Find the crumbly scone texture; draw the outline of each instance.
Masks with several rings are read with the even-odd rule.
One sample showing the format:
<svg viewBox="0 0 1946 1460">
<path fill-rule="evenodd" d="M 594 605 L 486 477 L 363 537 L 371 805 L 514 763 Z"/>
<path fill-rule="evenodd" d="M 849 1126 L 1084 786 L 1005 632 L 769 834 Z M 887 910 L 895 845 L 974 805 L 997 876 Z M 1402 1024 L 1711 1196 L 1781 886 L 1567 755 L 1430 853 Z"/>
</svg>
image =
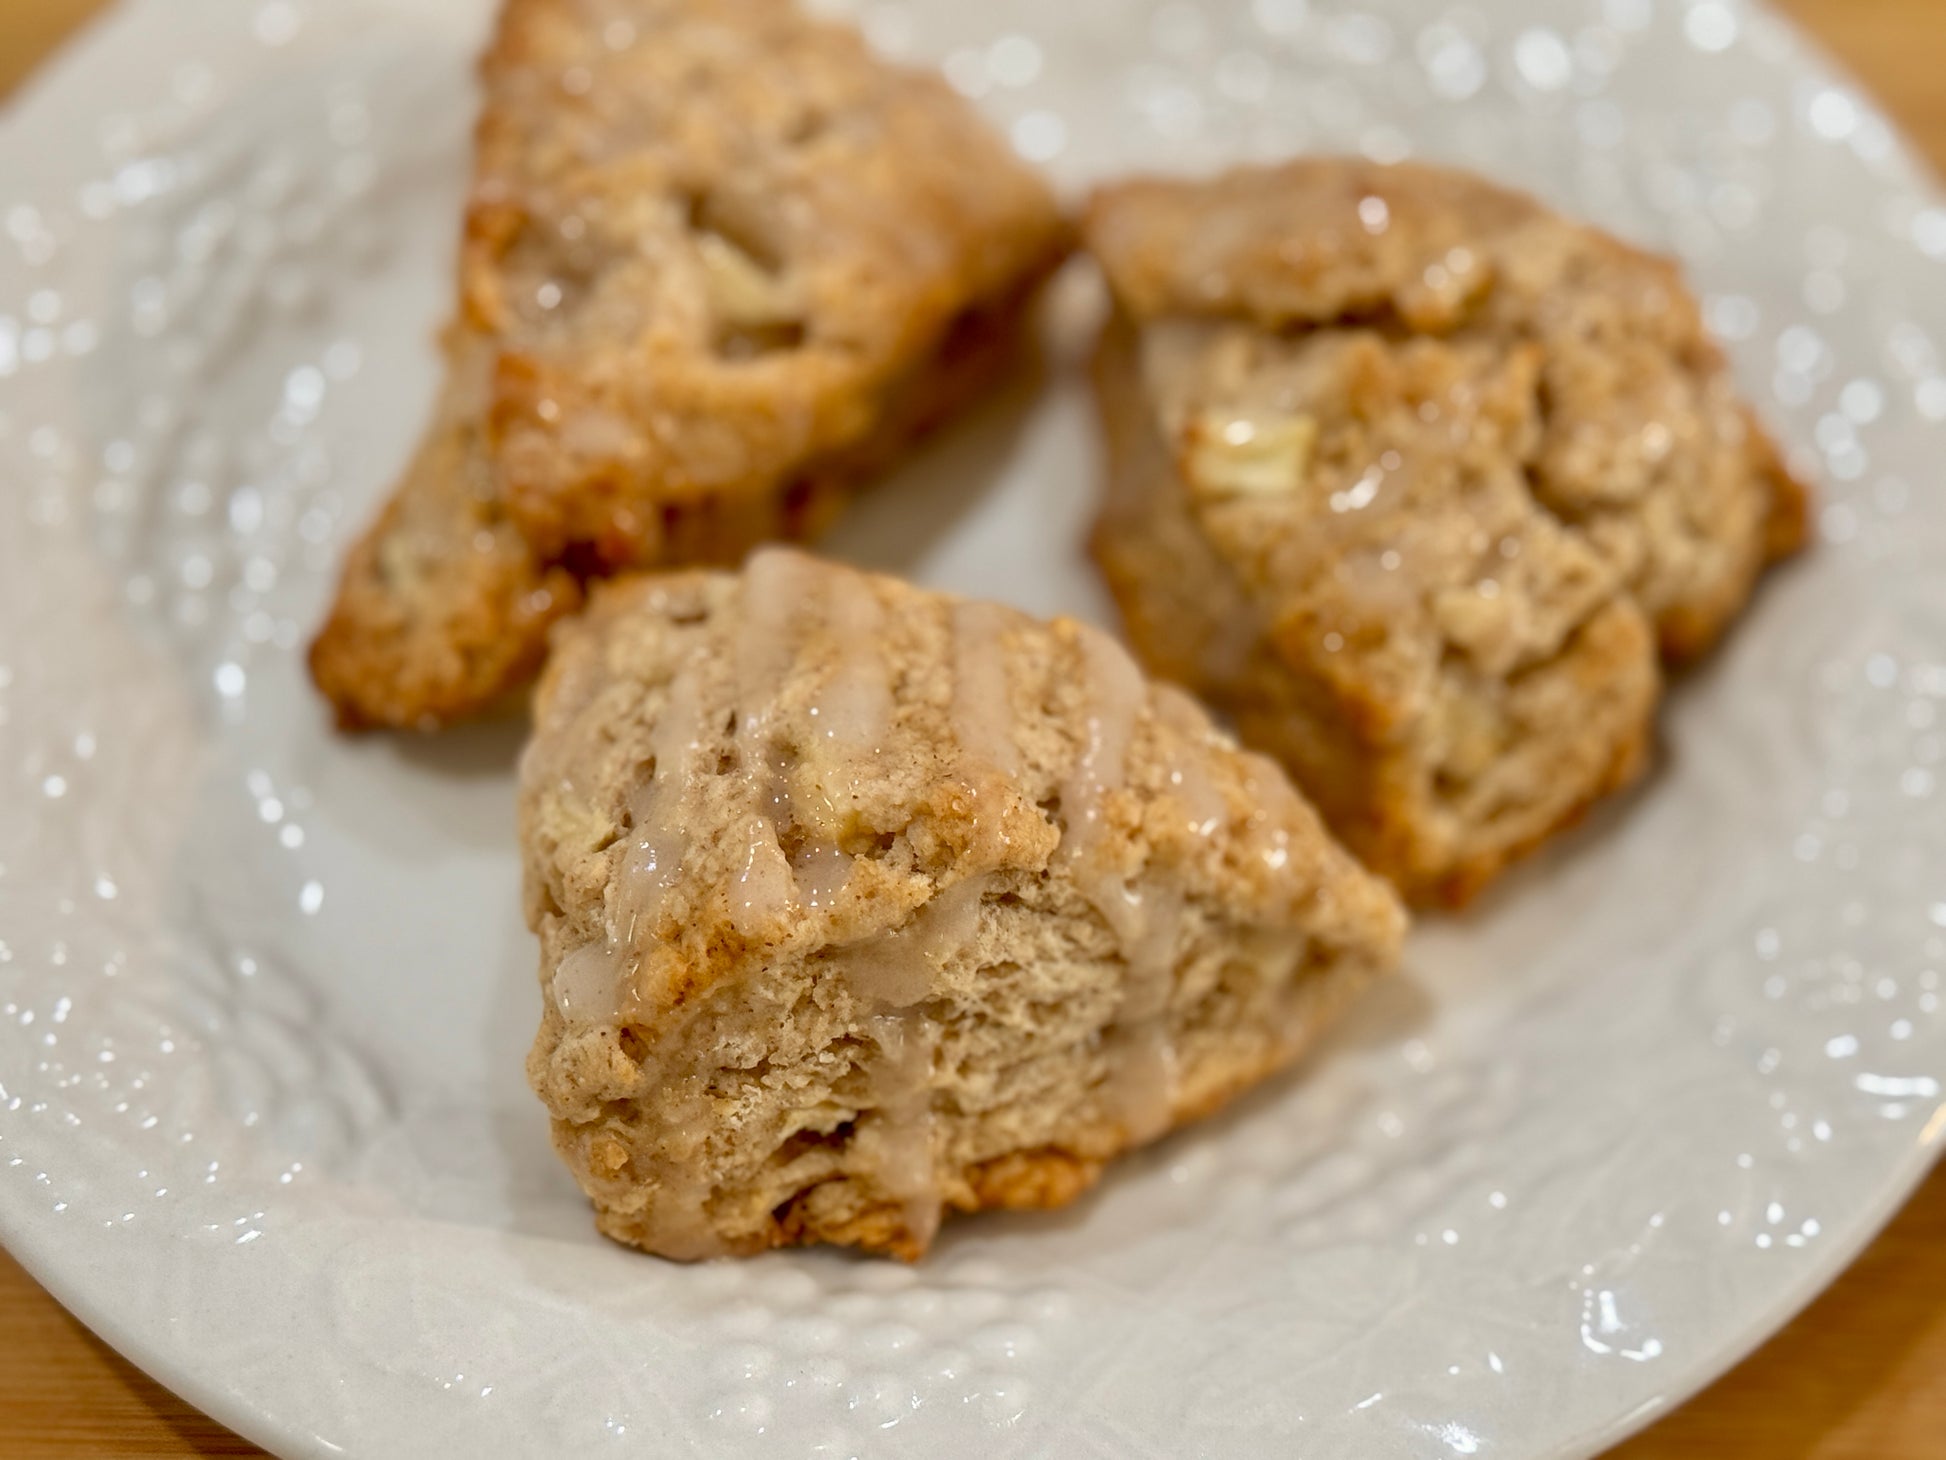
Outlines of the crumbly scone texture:
<svg viewBox="0 0 1946 1460">
<path fill-rule="evenodd" d="M 1634 776 L 1643 762 L 1658 691 L 1658 657 L 1683 662 L 1707 650 L 1747 599 L 1763 564 L 1802 545 L 1806 499 L 1744 407 L 1673 266 L 1474 177 L 1430 168 L 1323 159 L 1234 172 L 1209 183 L 1138 181 L 1096 195 L 1085 228 L 1117 302 L 1094 367 L 1109 449 L 1109 490 L 1094 543 L 1138 650 L 1153 671 L 1199 689 L 1233 716 L 1245 739 L 1282 759 L 1356 852 L 1417 900 L 1463 903 L 1509 862 Z"/>
<path fill-rule="evenodd" d="M 1099 631 L 939 594 L 770 548 L 738 575 L 696 571 L 604 585 L 584 619 L 565 626 L 539 689 L 537 730 L 522 767 L 521 817 L 527 918 L 540 936 L 544 1011 L 527 1072 L 553 1117 L 555 1142 L 612 1237 L 678 1259 L 824 1241 L 916 1258 L 946 1211 L 1062 1205 L 1087 1188 L 1110 1157 L 1208 1111 L 1298 1056 L 1352 991 L 1395 960 L 1404 922 L 1394 894 L 1333 842 L 1275 764 L 1237 749 L 1183 693 L 1147 683 L 1126 653 Z"/>
<path fill-rule="evenodd" d="M 558 574 L 578 581 L 628 567 L 734 562 L 761 540 L 811 537 L 826 527 L 850 491 L 984 389 L 1015 359 L 1034 292 L 1067 251 L 1069 232 L 1048 189 L 938 76 L 880 61 L 851 28 L 807 17 L 789 0 L 508 0 L 481 68 L 484 97 L 460 258 L 459 311 L 447 341 L 451 379 L 437 420 L 395 503 L 358 546 L 313 660 L 346 724 L 435 724 L 482 707 L 529 676 L 545 651 L 546 616 L 529 610 L 530 585 Z M 467 634 L 492 621 L 506 647 L 483 655 Z M 427 480 L 458 469 L 466 483 Z"/>
</svg>

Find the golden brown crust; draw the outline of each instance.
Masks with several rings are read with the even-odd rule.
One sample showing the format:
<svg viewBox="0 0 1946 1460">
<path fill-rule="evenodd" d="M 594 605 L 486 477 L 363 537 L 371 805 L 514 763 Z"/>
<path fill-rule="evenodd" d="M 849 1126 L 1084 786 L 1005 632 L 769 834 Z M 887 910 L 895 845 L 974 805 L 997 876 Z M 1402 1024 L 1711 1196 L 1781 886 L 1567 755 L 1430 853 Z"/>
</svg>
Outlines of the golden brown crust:
<svg viewBox="0 0 1946 1460">
<path fill-rule="evenodd" d="M 913 1231 L 902 1203 L 870 1200 L 848 1183 L 834 1182 L 794 1194 L 777 1213 L 768 1245 L 780 1246 L 844 1245 L 914 1263 L 924 1257 L 929 1244 Z M 1052 1146 L 1010 1153 L 971 1166 L 948 1178 L 950 1209 L 963 1215 L 989 1210 L 1050 1210 L 1071 1204 L 1096 1184 L 1104 1168 L 1103 1161 L 1084 1159 Z M 765 1248 L 754 1244 L 738 1251 L 745 1256 Z"/>
<path fill-rule="evenodd" d="M 508 0 L 481 69 L 485 94 L 461 251 L 458 318 L 450 334 L 448 407 L 400 488 L 402 500 L 369 533 L 314 655 L 318 681 L 348 723 L 429 726 L 481 710 L 527 679 L 544 653 L 544 627 L 579 580 L 631 566 L 733 563 L 759 541 L 816 536 L 852 491 L 991 384 L 1015 358 L 1035 291 L 1068 249 L 1068 231 L 1047 189 L 938 77 L 878 61 L 850 29 L 809 19 L 787 0 Z M 376 566 L 409 519 L 420 562 L 408 597 Z M 521 607 L 543 583 L 558 605 L 542 616 Z M 456 467 L 468 473 L 466 489 L 425 479 Z"/>
<path fill-rule="evenodd" d="M 1010 1153 L 973 1166 L 963 1174 L 971 1200 L 959 1208 L 966 1211 L 1054 1209 L 1074 1202 L 1098 1181 L 1103 1164 L 1051 1146 L 1035 1150 Z"/>
<path fill-rule="evenodd" d="M 1092 543 L 1139 652 L 1153 670 L 1194 686 L 1231 714 L 1245 740 L 1281 758 L 1356 852 L 1415 900 L 1456 904 L 1641 771 L 1659 691 L 1658 657 L 1680 664 L 1706 651 L 1746 602 L 1765 563 L 1802 545 L 1807 497 L 1733 391 L 1725 365 L 1671 264 L 1550 215 L 1531 200 L 1456 173 L 1323 160 L 1237 172 L 1203 185 L 1142 181 L 1106 190 L 1091 205 L 1087 240 L 1106 268 L 1118 307 L 1097 354 L 1096 387 L 1109 439 L 1109 491 Z"/>
<path fill-rule="evenodd" d="M 1615 563 L 1659 629 L 1667 657 L 1680 662 L 1704 652 L 1742 608 L 1764 563 L 1799 546 L 1806 498 L 1752 414 L 1738 402 L 1730 376 L 1674 263 L 1551 213 L 1530 198 L 1463 173 L 1414 164 L 1391 166 L 1329 158 L 1238 170 L 1201 184 L 1141 179 L 1104 189 L 1089 205 L 1085 232 L 1124 309 L 1140 322 L 1167 317 L 1226 317 L 1285 332 L 1370 327 L 1408 335 L 1541 346 L 1541 436 L 1527 462 L 1534 497 Z"/>
<path fill-rule="evenodd" d="M 1046 188 L 937 76 L 879 62 L 850 28 L 808 20 L 780 0 L 643 0 L 634 44 L 613 50 L 586 20 L 587 0 L 515 0 L 483 69 L 490 95 L 552 84 L 542 116 L 487 113 L 463 274 L 480 323 L 505 346 L 490 411 L 512 514 L 544 554 L 588 544 L 610 566 L 667 563 L 663 515 L 706 499 L 728 505 L 773 497 L 811 464 L 851 453 L 878 432 L 883 411 L 962 329 L 1013 311 L 1065 250 L 1065 228 Z M 615 133 L 646 140 L 616 153 L 599 145 Z M 639 310 L 637 327 L 616 331 L 615 315 Z M 587 78 L 566 91 L 556 80 L 576 68 Z"/>
<path fill-rule="evenodd" d="M 1812 494 L 1807 486 L 1790 469 L 1776 444 L 1751 412 L 1749 417 L 1756 469 L 1769 484 L 1771 504 L 1766 530 L 1765 554 L 1768 562 L 1775 563 L 1796 555 L 1810 545 Z"/>
</svg>

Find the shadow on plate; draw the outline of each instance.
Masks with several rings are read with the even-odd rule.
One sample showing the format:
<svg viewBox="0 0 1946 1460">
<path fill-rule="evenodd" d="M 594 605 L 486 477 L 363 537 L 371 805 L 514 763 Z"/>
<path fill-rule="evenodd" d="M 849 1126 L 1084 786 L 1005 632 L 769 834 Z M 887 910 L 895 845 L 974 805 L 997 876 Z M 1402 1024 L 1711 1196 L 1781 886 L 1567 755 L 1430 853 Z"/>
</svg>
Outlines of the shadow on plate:
<svg viewBox="0 0 1946 1460">
<path fill-rule="evenodd" d="M 910 576 L 921 561 L 997 486 L 1044 392 L 1049 371 L 1043 348 L 1025 348 L 1006 381 L 978 405 L 931 436 L 893 472 L 860 494 L 830 534 L 813 549 L 867 569 Z"/>
<path fill-rule="evenodd" d="M 431 734 L 392 734 L 383 739 L 388 751 L 413 774 L 430 775 L 461 782 L 504 777 L 512 772 L 532 725 L 523 705 L 475 722 L 462 724 Z"/>
</svg>

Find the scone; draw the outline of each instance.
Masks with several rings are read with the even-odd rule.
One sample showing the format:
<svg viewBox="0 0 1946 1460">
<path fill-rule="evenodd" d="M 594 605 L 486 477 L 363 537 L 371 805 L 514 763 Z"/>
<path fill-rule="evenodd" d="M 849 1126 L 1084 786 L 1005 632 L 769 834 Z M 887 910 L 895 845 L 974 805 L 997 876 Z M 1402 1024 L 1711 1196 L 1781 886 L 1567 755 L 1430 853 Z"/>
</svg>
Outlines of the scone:
<svg viewBox="0 0 1946 1460">
<path fill-rule="evenodd" d="M 555 1142 L 612 1237 L 676 1259 L 827 1241 L 916 1258 L 947 1210 L 1057 1206 L 1077 1196 L 1112 1156 L 1216 1107 L 1300 1054 L 1351 992 L 1394 961 L 1403 928 L 1396 897 L 1337 846 L 1271 762 L 1240 751 L 1180 691 L 1148 684 L 1124 651 L 1097 630 L 940 595 L 773 547 L 737 575 L 701 571 L 628 579 L 599 589 L 586 619 L 565 626 L 543 679 L 520 791 L 527 916 L 540 937 L 545 1009 L 527 1072 L 552 1115 Z"/>
<path fill-rule="evenodd" d="M 1085 239 L 1106 272 L 1117 308 L 1098 349 L 1095 382 L 1108 437 L 1109 490 L 1093 543 L 1140 655 L 1155 673 L 1195 688 L 1233 717 L 1244 740 L 1280 758 L 1356 853 L 1416 900 L 1463 902 L 1508 863 L 1637 773 L 1651 732 L 1661 660 L 1685 661 L 1708 649 L 1746 601 L 1764 564 L 1803 542 L 1806 500 L 1745 407 L 1673 266 L 1476 178 L 1429 168 L 1325 159 L 1237 171 L 1209 183 L 1141 181 L 1106 189 L 1090 205 Z"/>
<path fill-rule="evenodd" d="M 828 523 L 848 491 L 993 381 L 1011 357 L 1034 291 L 1064 254 L 1068 233 L 1048 189 L 939 77 L 879 61 L 851 29 L 805 17 L 787 0 L 508 0 L 482 67 L 484 102 L 460 261 L 459 310 L 445 342 L 450 375 L 428 439 L 390 506 L 352 554 L 339 598 L 312 652 L 312 673 L 347 725 L 432 726 L 484 708 L 529 677 L 544 653 L 547 624 L 574 605 L 587 579 L 626 567 L 735 561 L 757 541 L 812 536 Z"/>
</svg>

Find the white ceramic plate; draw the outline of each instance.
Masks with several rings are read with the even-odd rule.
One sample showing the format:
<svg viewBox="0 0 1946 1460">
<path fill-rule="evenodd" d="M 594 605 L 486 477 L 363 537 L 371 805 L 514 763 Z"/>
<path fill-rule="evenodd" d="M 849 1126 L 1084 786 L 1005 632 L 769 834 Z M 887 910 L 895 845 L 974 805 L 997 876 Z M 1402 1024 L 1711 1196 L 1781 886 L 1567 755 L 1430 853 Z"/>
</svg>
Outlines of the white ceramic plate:
<svg viewBox="0 0 1946 1460">
<path fill-rule="evenodd" d="M 935 57 L 1069 187 L 1129 165 L 1191 168 L 1313 145 L 1466 159 L 1689 260 L 1747 384 L 1824 486 L 1819 549 L 1773 581 L 1735 642 L 1675 696 L 1660 773 L 1470 919 L 1421 932 L 1409 968 L 1304 1075 L 1126 1165 L 1069 1213 L 959 1223 L 918 1269 L 817 1252 L 681 1269 L 597 1240 L 520 1075 L 539 996 L 516 905 L 507 727 L 422 742 L 335 739 L 299 668 L 341 546 L 402 460 L 431 394 L 486 0 L 132 0 L 33 87 L 0 128 L 0 1145 L 0 1236 L 40 1279 L 130 1357 L 243 1433 L 289 1455 L 671 1454 L 1583 1456 L 1688 1394 L 1767 1333 L 1841 1267 L 1922 1173 L 1946 1121 L 1946 815 L 1946 498 L 1946 212 L 1882 118 L 1765 12 L 1725 0 L 1274 0 L 1203 6 L 1111 0 L 867 3 L 862 21 L 887 50 Z M 834 549 L 1041 611 L 1102 611 L 1078 550 L 1094 462 L 1084 403 L 1058 361 L 1052 386 L 998 403 L 856 512 Z M 1085 288 L 1064 299 L 1055 346 L 1070 353 Z"/>
</svg>

